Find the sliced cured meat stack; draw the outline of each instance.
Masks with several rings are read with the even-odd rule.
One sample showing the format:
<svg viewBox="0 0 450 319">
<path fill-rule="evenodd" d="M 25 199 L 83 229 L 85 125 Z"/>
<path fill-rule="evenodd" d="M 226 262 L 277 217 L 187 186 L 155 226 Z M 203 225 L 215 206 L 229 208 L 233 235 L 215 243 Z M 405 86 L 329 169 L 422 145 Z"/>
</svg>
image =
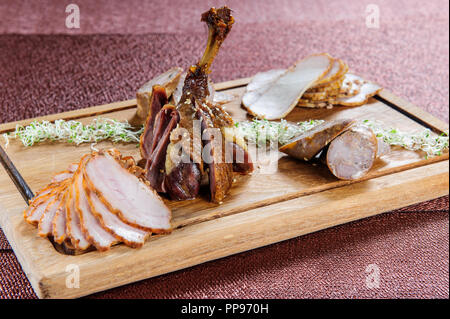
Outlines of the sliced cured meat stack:
<svg viewBox="0 0 450 319">
<path fill-rule="evenodd" d="M 190 66 L 182 77 L 183 81 L 179 84 L 172 99 L 175 105 L 167 104 L 167 96 L 162 87 L 153 86 L 150 108 L 141 142 L 141 155 L 145 163 L 146 177 L 153 188 L 159 192 L 167 194 L 171 199 L 178 200 L 194 199 L 198 196 L 201 186 L 209 186 L 210 200 L 219 204 L 224 199 L 232 185 L 233 170 L 243 174 L 251 172 L 253 168 L 246 146 L 238 143 L 233 137 L 226 133 L 226 129 L 231 129 L 235 123 L 219 104 L 214 103 L 214 90 L 208 77 L 211 65 L 218 51 L 231 29 L 234 19 L 228 6 L 217 9 L 212 8 L 203 14 L 201 20 L 207 24 L 209 30 L 207 44 L 204 54 L 197 64 Z M 236 158 L 244 158 L 244 163 L 235 163 Z M 205 154 L 211 160 L 206 163 L 204 158 Z M 231 155 L 225 153 L 228 148 Z M 231 147 L 225 148 L 229 143 Z"/>
<path fill-rule="evenodd" d="M 83 174 L 89 189 L 94 192 L 106 207 L 124 222 L 134 227 L 156 233 L 171 232 L 171 212 L 157 193 L 144 182 L 126 169 L 114 158 L 106 152 L 93 155 L 86 163 L 84 167 Z"/>
<path fill-rule="evenodd" d="M 85 190 L 88 195 L 88 199 L 90 207 L 92 212 L 98 219 L 102 226 L 112 234 L 119 240 L 124 243 L 128 246 L 133 247 L 141 247 L 144 243 L 151 233 L 131 226 L 125 223 L 116 215 L 109 210 L 98 197 L 95 193 L 89 190 L 85 182 L 83 182 Z"/>
<path fill-rule="evenodd" d="M 242 99 L 242 104 L 251 115 L 261 118 L 270 119 L 279 119 L 285 117 L 293 108 L 292 106 L 295 100 L 296 106 L 311 108 L 331 108 L 336 105 L 347 106 L 360 106 L 366 104 L 371 97 L 377 94 L 383 89 L 379 86 L 367 81 L 356 75 L 348 73 L 349 69 L 348 65 L 340 59 L 333 58 L 328 54 L 316 54 L 308 57 L 287 69 L 275 69 L 256 74 L 247 86 Z M 327 63 L 326 56 L 330 62 L 326 72 L 313 81 L 313 76 L 317 74 L 318 61 L 322 63 L 322 69 L 326 68 Z"/>
<path fill-rule="evenodd" d="M 316 83 L 324 78 L 333 66 L 333 59 L 327 54 L 310 55 L 299 62 L 271 81 L 267 84 L 258 86 L 253 84 L 254 90 L 247 90 L 243 97 L 242 101 L 243 105 L 251 115 L 268 120 L 281 119 L 290 113 L 297 104 L 304 93 Z"/>
<path fill-rule="evenodd" d="M 75 200 L 75 207 L 80 219 L 80 225 L 84 235 L 91 244 L 94 245 L 97 250 L 102 251 L 108 250 L 117 240 L 112 234 L 103 228 L 99 220 L 95 217 L 89 204 L 83 184 L 82 168 L 84 164 L 83 159 L 80 164 L 80 169 L 75 173 L 73 181 L 74 187 L 76 191 Z"/>
<path fill-rule="evenodd" d="M 38 226 L 38 234 L 42 237 L 50 237 L 55 244 L 64 246 L 62 251 L 83 251 L 94 248 L 100 251 L 105 251 L 115 244 L 121 243 L 134 248 L 141 247 L 152 233 L 169 233 L 171 229 L 171 214 L 170 210 L 145 178 L 145 171 L 137 165 L 132 157 L 123 157 L 119 151 L 113 149 L 94 153 L 83 156 L 79 163 L 70 165 L 68 170 L 57 174 L 51 179 L 51 183 L 38 192 L 24 213 L 24 217 L 28 223 Z"/>
<path fill-rule="evenodd" d="M 55 215 L 62 202 L 62 200 L 64 192 L 62 192 L 55 196 L 51 203 L 47 206 L 39 221 L 38 228 L 38 232 L 39 236 L 44 237 L 46 237 L 52 234 L 52 223 Z"/>
<path fill-rule="evenodd" d="M 52 221 L 52 234 L 53 239 L 57 244 L 61 244 L 65 241 L 67 237 L 66 230 L 66 205 L 65 205 L 68 194 L 68 190 L 66 190 L 63 194 L 62 200 L 58 208 L 55 213 L 55 215 Z"/>
<path fill-rule="evenodd" d="M 71 244 L 77 249 L 81 250 L 85 250 L 89 248 L 90 244 L 87 237 L 83 232 L 81 226 L 81 222 L 79 213 L 76 208 L 76 186 L 73 180 L 71 184 L 70 184 L 68 196 L 66 202 L 66 232 L 67 236 L 70 240 Z"/>
</svg>

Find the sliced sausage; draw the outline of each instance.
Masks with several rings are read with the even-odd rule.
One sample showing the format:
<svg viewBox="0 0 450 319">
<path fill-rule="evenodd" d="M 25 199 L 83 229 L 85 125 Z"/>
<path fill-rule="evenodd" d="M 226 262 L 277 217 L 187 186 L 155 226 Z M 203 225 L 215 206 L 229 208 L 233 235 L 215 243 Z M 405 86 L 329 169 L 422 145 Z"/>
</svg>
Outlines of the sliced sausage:
<svg viewBox="0 0 450 319">
<path fill-rule="evenodd" d="M 348 119 L 343 119 L 341 120 L 327 121 L 304 133 L 294 138 L 286 144 L 279 148 L 280 151 L 298 159 L 308 161 L 313 158 L 333 140 L 343 132 L 353 125 L 356 121 Z"/>
<path fill-rule="evenodd" d="M 326 159 L 328 167 L 337 178 L 345 180 L 356 180 L 361 178 L 369 172 L 373 165 L 378 153 L 378 141 L 375 134 L 370 128 L 358 124 L 342 134 L 332 141 L 329 146 Z"/>
</svg>

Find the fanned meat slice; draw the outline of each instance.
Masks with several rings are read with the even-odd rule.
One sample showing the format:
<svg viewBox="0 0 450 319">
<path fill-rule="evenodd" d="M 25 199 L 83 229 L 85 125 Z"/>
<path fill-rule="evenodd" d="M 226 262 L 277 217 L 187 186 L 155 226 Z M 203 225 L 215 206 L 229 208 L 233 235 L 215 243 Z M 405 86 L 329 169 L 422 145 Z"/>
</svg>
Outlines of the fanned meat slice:
<svg viewBox="0 0 450 319">
<path fill-rule="evenodd" d="M 67 179 L 72 177 L 73 176 L 73 172 L 71 172 L 68 170 L 59 173 L 52 178 L 51 183 L 58 183 L 63 181 Z"/>
<path fill-rule="evenodd" d="M 52 222 L 56 213 L 58 208 L 60 207 L 62 200 L 62 195 L 64 191 L 65 190 L 61 190 L 61 193 L 54 197 L 53 201 L 48 205 L 41 217 L 38 226 L 38 235 L 42 237 L 46 237 L 51 235 L 52 233 Z"/>
<path fill-rule="evenodd" d="M 314 85 L 316 82 L 321 80 L 328 72 L 332 66 L 333 62 L 332 58 L 327 54 L 310 55 L 299 62 L 273 81 L 267 89 L 261 90 L 247 91 L 244 96 L 242 101 L 244 106 L 249 113 L 260 118 L 271 120 L 283 118 L 292 111 L 305 91 Z"/>
<path fill-rule="evenodd" d="M 77 167 L 77 164 L 71 164 L 67 170 L 56 174 L 48 185 L 35 194 L 34 198 L 30 200 L 29 206 L 25 209 L 23 213 L 25 218 L 31 215 L 37 206 L 41 204 L 46 198 L 48 194 L 56 192 L 62 183 L 67 182 L 71 177 L 73 173 L 73 169 Z"/>
<path fill-rule="evenodd" d="M 29 205 L 23 212 L 24 218 L 26 219 L 31 215 L 38 205 L 42 203 L 48 195 L 54 188 L 54 186 L 47 186 L 47 187 L 43 189 L 35 195 L 35 197 L 30 201 Z"/>
<path fill-rule="evenodd" d="M 332 67 L 329 71 L 324 77 L 323 79 L 317 82 L 313 85 L 313 88 L 322 88 L 327 86 L 331 83 L 339 79 L 346 74 L 348 70 L 348 66 L 340 59 L 333 59 L 333 63 Z"/>
<path fill-rule="evenodd" d="M 60 190 L 60 187 L 54 189 L 49 193 L 43 196 L 40 201 L 25 218 L 26 221 L 31 224 L 34 225 L 38 224 L 42 216 L 45 212 L 47 208 L 55 199 L 58 195 L 58 191 Z"/>
<path fill-rule="evenodd" d="M 156 192 L 152 189 L 144 182 L 124 168 L 120 164 L 117 160 L 107 153 L 93 155 L 87 162 L 84 167 L 83 173 L 89 189 L 95 193 L 106 207 L 113 213 L 117 215 L 122 221 L 134 227 L 157 233 L 171 232 L 171 212 Z"/>
<path fill-rule="evenodd" d="M 352 74 L 346 74 L 346 80 L 354 81 L 353 83 L 360 86 L 358 94 L 348 97 L 337 98 L 333 103 L 344 106 L 360 106 L 366 104 L 370 98 L 374 96 L 379 93 L 383 88 L 374 83 L 366 81 L 360 77 Z"/>
<path fill-rule="evenodd" d="M 85 250 L 89 248 L 90 244 L 83 232 L 81 228 L 80 220 L 79 215 L 76 209 L 75 201 L 76 193 L 75 185 L 73 182 L 69 187 L 69 191 L 68 196 L 66 202 L 66 230 L 67 236 L 71 242 L 74 247 L 81 250 Z"/>
<path fill-rule="evenodd" d="M 92 212 L 88 201 L 86 193 L 83 187 L 83 180 L 81 171 L 81 167 L 85 164 L 86 158 L 80 162 L 80 169 L 74 174 L 73 182 L 76 193 L 75 198 L 75 206 L 80 219 L 80 225 L 84 235 L 91 244 L 99 251 L 107 251 L 117 240 L 114 236 L 104 229 L 99 221 Z"/>
<path fill-rule="evenodd" d="M 131 226 L 125 223 L 108 209 L 97 196 L 94 192 L 90 191 L 85 180 L 83 182 L 83 186 L 85 190 L 91 211 L 98 219 L 102 226 L 117 238 L 123 242 L 128 246 L 135 248 L 141 247 L 144 243 L 146 239 L 150 236 L 150 232 L 145 231 Z"/>
<path fill-rule="evenodd" d="M 53 239 L 56 243 L 61 244 L 64 242 L 67 237 L 66 230 L 66 203 L 68 196 L 68 190 L 67 190 L 63 193 L 62 197 L 63 196 L 60 204 L 56 212 L 52 222 L 52 233 Z"/>
</svg>

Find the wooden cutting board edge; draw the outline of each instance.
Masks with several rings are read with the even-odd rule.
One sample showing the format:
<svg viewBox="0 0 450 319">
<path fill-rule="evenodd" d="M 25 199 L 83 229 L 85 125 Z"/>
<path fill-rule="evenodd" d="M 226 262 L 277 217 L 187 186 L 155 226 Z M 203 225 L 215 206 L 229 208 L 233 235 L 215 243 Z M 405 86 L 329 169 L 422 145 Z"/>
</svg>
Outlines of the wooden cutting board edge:
<svg viewBox="0 0 450 319">
<path fill-rule="evenodd" d="M 207 253 L 200 256 L 184 250 L 179 251 L 184 257 L 174 257 L 177 261 L 174 266 L 167 262 L 163 266 L 155 264 L 153 268 L 147 262 L 144 269 L 137 269 L 125 259 L 120 265 L 122 271 L 119 279 L 108 271 L 101 282 L 89 283 L 98 277 L 98 258 L 93 254 L 87 254 L 81 258 L 91 259 L 83 272 L 82 289 L 68 289 L 64 286 L 67 273 L 62 271 L 60 265 L 49 270 L 44 258 L 39 258 L 39 253 L 21 245 L 19 226 L 11 216 L 0 216 L 0 223 L 35 291 L 40 298 L 70 298 L 82 296 L 132 282 L 148 278 L 259 247 L 337 225 L 417 203 L 448 195 L 449 191 L 448 153 L 434 161 L 407 170 L 373 178 L 370 183 L 376 185 L 376 190 L 370 193 L 370 199 L 363 198 L 366 181 L 336 188 L 298 198 L 270 204 L 233 215 L 205 222 L 176 230 L 171 236 L 181 236 L 182 243 L 190 240 L 189 232 L 205 231 L 209 227 L 218 228 L 225 234 L 213 243 Z M 13 130 L 18 125 L 25 125 L 34 120 L 47 120 L 52 121 L 60 118 L 71 119 L 103 114 L 135 107 L 136 99 L 119 102 L 0 125 L 0 134 Z M 437 132 L 448 131 L 448 124 L 384 89 L 376 98 L 389 103 L 405 115 Z M 301 224 L 302 219 L 310 208 L 309 201 L 313 203 L 322 200 L 321 205 L 313 207 L 313 211 L 322 210 L 320 220 L 307 225 Z M 246 85 L 251 78 L 247 78 L 216 84 L 216 91 L 234 88 Z M 272 231 L 263 231 L 264 237 L 257 233 L 263 227 L 267 227 L 266 219 L 274 222 Z M 400 199 L 396 194 L 397 189 L 406 186 L 411 190 Z M 157 255 L 156 243 L 162 244 L 166 239 L 160 239 L 143 247 L 151 247 L 153 253 Z M 225 230 L 231 218 L 237 225 L 233 234 Z M 353 197 L 351 201 L 339 201 L 344 194 Z M 66 263 L 71 260 L 62 255 L 60 263 Z M 123 252 L 125 247 L 119 247 L 113 255 Z M 117 271 L 118 264 L 107 263 Z M 131 273 L 124 275 L 130 267 L 134 269 Z M 337 220 L 334 214 L 343 214 Z M 335 200 L 322 201 L 328 197 Z M 274 221 L 281 218 L 282 223 Z M 163 252 L 168 248 L 161 246 Z M 303 217 L 297 221 L 298 215 Z"/>
</svg>

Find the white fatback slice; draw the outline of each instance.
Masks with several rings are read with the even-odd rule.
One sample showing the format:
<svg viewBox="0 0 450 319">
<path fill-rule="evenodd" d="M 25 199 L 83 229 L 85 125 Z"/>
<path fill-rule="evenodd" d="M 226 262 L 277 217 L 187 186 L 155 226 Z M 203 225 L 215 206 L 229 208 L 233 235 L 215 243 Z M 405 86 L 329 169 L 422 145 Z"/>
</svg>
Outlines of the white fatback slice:
<svg viewBox="0 0 450 319">
<path fill-rule="evenodd" d="M 351 97 L 347 97 L 339 98 L 333 101 L 333 104 L 337 104 L 345 106 L 360 106 L 366 104 L 369 98 L 379 93 L 383 88 L 374 83 L 365 81 L 364 79 L 356 75 L 350 74 L 346 74 L 345 82 L 352 81 L 354 86 L 359 86 L 359 93 Z"/>
<path fill-rule="evenodd" d="M 255 116 L 269 120 L 281 119 L 288 115 L 297 104 L 299 100 L 306 90 L 326 75 L 332 66 L 333 62 L 332 58 L 326 54 L 312 55 L 300 61 L 285 72 L 268 85 L 268 88 L 264 90 L 256 89 L 245 94 L 242 102 L 247 109 L 249 113 Z"/>
<path fill-rule="evenodd" d="M 134 175 L 120 165 L 114 158 L 107 154 L 93 156 L 86 164 L 84 172 L 90 188 L 94 188 L 102 201 L 107 204 L 108 208 L 127 224 L 146 230 L 156 232 L 163 232 L 171 230 L 171 212 L 156 192 Z"/>
</svg>

